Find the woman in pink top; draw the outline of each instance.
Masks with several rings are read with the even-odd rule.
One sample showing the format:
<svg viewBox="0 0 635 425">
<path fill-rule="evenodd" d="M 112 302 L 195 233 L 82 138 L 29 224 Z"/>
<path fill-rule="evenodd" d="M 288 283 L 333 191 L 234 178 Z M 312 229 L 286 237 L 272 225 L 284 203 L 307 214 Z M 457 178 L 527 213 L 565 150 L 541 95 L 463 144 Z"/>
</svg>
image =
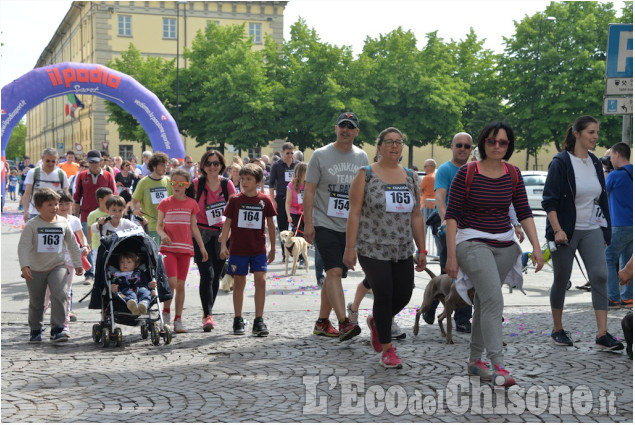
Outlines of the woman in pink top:
<svg viewBox="0 0 635 425">
<path fill-rule="evenodd" d="M 202 257 L 206 261 L 208 256 L 201 235 L 197 226 L 196 218 L 199 208 L 194 198 L 194 192 L 189 172 L 183 168 L 172 171 L 171 180 L 173 195 L 160 202 L 158 206 L 158 213 L 156 230 L 161 239 L 160 251 L 164 256 L 164 266 L 170 287 L 174 295 L 175 307 L 174 332 L 179 333 L 187 332 L 182 323 L 181 318 L 185 295 L 184 288 L 190 264 L 190 259 L 194 253 L 192 235 L 196 241 L 202 253 Z M 163 311 L 164 321 L 169 322 L 171 300 L 165 302 Z"/>
<path fill-rule="evenodd" d="M 203 310 L 202 324 L 204 332 L 210 332 L 215 326 L 212 311 L 219 288 L 219 280 L 226 261 L 220 258 L 220 249 L 219 238 L 225 219 L 223 214 L 230 197 L 235 194 L 236 190 L 232 181 L 222 176 L 225 169 L 225 158 L 221 153 L 215 150 L 209 150 L 201 157 L 200 168 L 201 177 L 195 180 L 193 185 L 199 209 L 197 216 L 197 223 L 206 249 L 209 255 L 208 259 L 204 260 L 201 256 L 201 252 L 195 247 L 194 260 L 198 267 L 200 275 L 199 293 Z"/>
<path fill-rule="evenodd" d="M 305 180 L 307 165 L 305 162 L 299 162 L 294 168 L 294 174 L 292 179 L 287 186 L 285 207 L 289 223 L 292 225 L 292 231 L 295 233 L 299 225 L 299 228 L 300 237 L 303 235 L 303 223 L 301 220 Z"/>
</svg>

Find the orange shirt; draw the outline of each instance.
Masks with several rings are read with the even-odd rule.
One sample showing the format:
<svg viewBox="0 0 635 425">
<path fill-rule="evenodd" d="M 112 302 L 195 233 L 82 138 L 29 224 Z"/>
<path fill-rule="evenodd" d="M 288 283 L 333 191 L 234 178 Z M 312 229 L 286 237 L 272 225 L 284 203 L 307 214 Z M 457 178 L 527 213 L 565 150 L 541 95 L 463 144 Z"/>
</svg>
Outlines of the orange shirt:
<svg viewBox="0 0 635 425">
<path fill-rule="evenodd" d="M 435 173 L 424 176 L 422 180 L 421 187 L 421 200 L 420 204 L 426 208 L 430 209 L 435 207 L 435 201 L 434 203 L 435 194 L 434 190 L 435 180 Z M 432 201 L 426 201 L 426 199 L 432 199 Z"/>
<path fill-rule="evenodd" d="M 79 169 L 79 164 L 75 162 L 71 162 L 65 161 L 67 162 L 61 163 L 60 162 L 59 166 L 66 174 L 68 178 L 69 178 L 78 173 Z"/>
</svg>

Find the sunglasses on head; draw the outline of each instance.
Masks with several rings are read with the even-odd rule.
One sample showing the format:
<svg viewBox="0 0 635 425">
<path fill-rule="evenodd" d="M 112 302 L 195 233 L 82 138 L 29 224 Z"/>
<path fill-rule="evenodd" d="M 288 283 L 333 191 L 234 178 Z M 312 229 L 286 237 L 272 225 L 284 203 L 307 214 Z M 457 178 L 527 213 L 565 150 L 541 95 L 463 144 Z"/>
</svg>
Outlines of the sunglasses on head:
<svg viewBox="0 0 635 425">
<path fill-rule="evenodd" d="M 220 162 L 218 161 L 206 161 L 205 164 L 205 166 L 219 166 L 220 164 Z"/>
<path fill-rule="evenodd" d="M 190 183 L 186 181 L 176 181 L 172 180 L 171 183 L 171 184 L 174 188 L 175 186 L 182 187 L 186 187 L 186 188 L 190 186 Z"/>
<path fill-rule="evenodd" d="M 493 138 L 489 138 L 485 140 L 486 143 L 491 146 L 495 146 L 498 143 L 500 147 L 506 147 L 509 145 L 509 141 L 504 139 L 496 140 L 498 139 Z"/>
<path fill-rule="evenodd" d="M 472 145 L 470 144 L 469 144 L 458 143 L 454 146 L 459 149 L 465 148 L 463 149 L 472 149 Z"/>
<path fill-rule="evenodd" d="M 338 124 L 338 127 L 343 129 L 344 128 L 353 129 L 357 128 L 350 122 L 342 122 Z"/>
</svg>

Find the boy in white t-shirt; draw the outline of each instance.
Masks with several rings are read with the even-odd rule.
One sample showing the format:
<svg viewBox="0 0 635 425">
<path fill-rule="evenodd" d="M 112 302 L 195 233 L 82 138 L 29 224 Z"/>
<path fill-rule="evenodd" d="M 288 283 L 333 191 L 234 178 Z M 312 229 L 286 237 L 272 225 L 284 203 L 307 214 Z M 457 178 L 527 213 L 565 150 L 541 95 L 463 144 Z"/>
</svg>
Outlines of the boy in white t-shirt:
<svg viewBox="0 0 635 425">
<path fill-rule="evenodd" d="M 123 214 L 126 207 L 126 201 L 120 196 L 112 196 L 107 199 L 105 206 L 109 215 L 98 218 L 96 222 L 91 225 L 91 232 L 102 237 L 123 230 L 135 228 L 139 226 L 138 224 L 130 220 L 123 218 Z M 144 217 L 142 225 L 147 224 L 147 220 Z"/>
</svg>

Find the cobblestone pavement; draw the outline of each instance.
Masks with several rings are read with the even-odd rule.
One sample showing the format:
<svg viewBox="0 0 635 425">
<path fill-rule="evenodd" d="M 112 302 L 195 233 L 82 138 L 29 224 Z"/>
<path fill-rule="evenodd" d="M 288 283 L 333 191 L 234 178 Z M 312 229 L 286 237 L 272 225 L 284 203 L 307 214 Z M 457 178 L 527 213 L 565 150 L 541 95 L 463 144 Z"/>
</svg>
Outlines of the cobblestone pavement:
<svg viewBox="0 0 635 425">
<path fill-rule="evenodd" d="M 99 311 L 86 309 L 87 301 L 78 302 L 90 287 L 75 283 L 75 309 L 80 321 L 71 324 L 72 338 L 66 344 L 52 345 L 47 336 L 41 345 L 28 344 L 27 306 L 28 298 L 24 281 L 20 279 L 15 250 L 21 225 L 16 217 L 2 216 L 1 321 L 1 421 L 6 422 L 365 422 L 633 422 L 633 365 L 624 352 L 605 352 L 594 349 L 595 320 L 588 293 L 573 289 L 567 293 L 564 321 L 575 342 L 575 347 L 557 347 L 550 342 L 551 319 L 548 294 L 553 275 L 548 272 L 525 275 L 526 295 L 505 290 L 504 330 L 506 365 L 519 384 L 507 390 L 467 381 L 466 366 L 470 335 L 454 332 L 455 345 L 446 345 L 437 327 L 423 324 L 417 337 L 412 334 L 415 313 L 429 279 L 425 273 L 416 273 L 416 288 L 409 306 L 397 318 L 408 338 L 394 343 L 405 366 L 400 370 L 385 370 L 379 363 L 379 356 L 371 348 L 365 318 L 372 306 L 372 294 L 366 297 L 359 312 L 362 334 L 347 342 L 312 335 L 312 329 L 318 313 L 320 293 L 313 272 L 292 277 L 283 276 L 279 256 L 268 272 L 265 320 L 271 332 L 267 338 L 232 335 L 232 295 L 220 291 L 215 307 L 216 328 L 210 333 L 201 332 L 197 269 L 193 266 L 187 280 L 184 322 L 191 333 L 175 335 L 171 344 L 155 346 L 141 337 L 138 327 L 121 326 L 124 336 L 123 347 L 100 348 L 91 338 L 91 326 L 99 321 Z M 623 339 L 620 322 L 627 309 L 609 310 L 609 332 Z M 253 278 L 248 278 L 244 307 L 246 320 L 253 321 Z M 358 270 L 343 282 L 346 299 L 351 302 L 356 285 L 364 275 Z M 586 282 L 576 266 L 572 278 L 575 286 Z"/>
<path fill-rule="evenodd" d="M 379 357 L 370 347 L 368 329 L 363 325 L 361 335 L 347 342 L 311 335 L 311 328 L 316 311 L 273 312 L 265 316 L 272 333 L 268 338 L 231 335 L 231 314 L 217 315 L 217 328 L 208 334 L 198 330 L 175 336 L 171 344 L 154 346 L 147 340 L 142 340 L 137 328 L 123 326 L 124 342 L 122 347 L 100 348 L 90 338 L 92 321 L 73 323 L 73 338 L 66 344 L 54 345 L 45 340 L 41 345 L 27 345 L 27 328 L 24 323 L 2 323 L 2 422 L 198 422 L 221 421 L 285 422 L 308 421 L 330 422 L 491 421 L 548 422 L 633 422 L 632 363 L 624 353 L 601 352 L 593 348 L 593 312 L 586 306 L 568 308 L 566 316 L 576 342 L 575 347 L 557 347 L 549 342 L 549 330 L 544 325 L 545 310 L 538 307 L 505 310 L 506 362 L 519 384 L 513 395 L 509 389 L 498 411 L 489 412 L 476 401 L 480 387 L 484 397 L 505 395 L 505 390 L 474 386 L 468 391 L 465 370 L 469 339 L 467 335 L 455 333 L 455 345 L 446 345 L 436 326 L 424 325 L 418 337 L 413 338 L 411 312 L 406 311 L 398 321 L 407 332 L 407 338 L 394 344 L 405 365 L 402 370 L 386 370 L 378 364 Z M 566 386 L 571 393 L 559 402 L 550 386 Z M 589 397 L 586 404 L 574 400 L 567 411 L 571 394 Z M 618 323 L 624 311 L 610 311 L 610 323 Z M 615 334 L 621 334 L 618 329 L 609 329 Z"/>
</svg>

